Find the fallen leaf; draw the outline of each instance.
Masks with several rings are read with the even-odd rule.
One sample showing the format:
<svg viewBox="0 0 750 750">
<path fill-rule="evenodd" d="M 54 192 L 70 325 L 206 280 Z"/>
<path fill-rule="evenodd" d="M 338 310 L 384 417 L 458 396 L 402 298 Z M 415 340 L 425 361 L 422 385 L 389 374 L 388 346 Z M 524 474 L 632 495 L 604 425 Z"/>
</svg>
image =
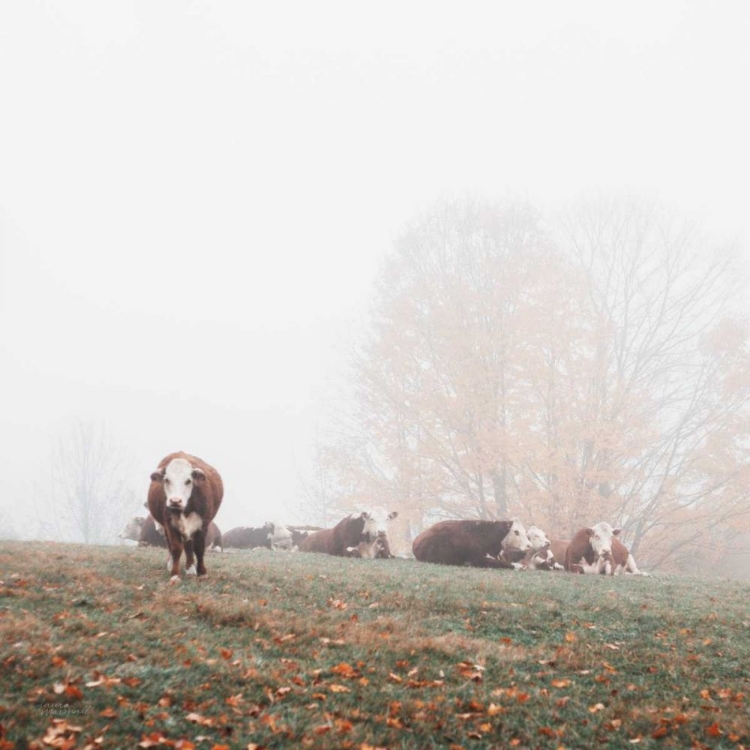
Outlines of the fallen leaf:
<svg viewBox="0 0 750 750">
<path fill-rule="evenodd" d="M 558 679 L 551 682 L 552 686 L 558 688 L 563 688 L 567 687 L 571 685 L 571 679 Z"/>
</svg>

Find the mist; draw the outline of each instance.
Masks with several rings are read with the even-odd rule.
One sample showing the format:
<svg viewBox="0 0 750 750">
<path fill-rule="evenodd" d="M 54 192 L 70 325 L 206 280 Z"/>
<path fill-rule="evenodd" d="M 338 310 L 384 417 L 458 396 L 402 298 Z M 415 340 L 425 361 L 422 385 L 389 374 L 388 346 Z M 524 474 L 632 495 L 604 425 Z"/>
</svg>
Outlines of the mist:
<svg viewBox="0 0 750 750">
<path fill-rule="evenodd" d="M 741 248 L 740 264 L 747 268 L 750 113 L 745 100 L 749 22 L 741 4 L 631 3 L 622 8 L 593 2 L 447 6 L 382 4 L 367 10 L 346 3 L 286 4 L 263 10 L 243 3 L 102 3 L 23 2 L 0 7 L 0 411 L 0 518 L 13 535 L 40 535 L 39 515 L 55 514 L 53 456 L 57 445 L 80 422 L 100 425 L 118 445 L 133 493 L 124 516 L 141 511 L 150 473 L 165 454 L 184 449 L 219 468 L 227 491 L 217 522 L 223 527 L 274 520 L 304 522 L 304 484 L 311 471 L 313 446 L 351 349 L 362 337 L 379 275 L 404 227 L 446 196 L 479 195 L 498 202 L 517 197 L 542 211 L 554 212 L 580 196 L 613 193 L 665 204 L 718 239 Z"/>
</svg>

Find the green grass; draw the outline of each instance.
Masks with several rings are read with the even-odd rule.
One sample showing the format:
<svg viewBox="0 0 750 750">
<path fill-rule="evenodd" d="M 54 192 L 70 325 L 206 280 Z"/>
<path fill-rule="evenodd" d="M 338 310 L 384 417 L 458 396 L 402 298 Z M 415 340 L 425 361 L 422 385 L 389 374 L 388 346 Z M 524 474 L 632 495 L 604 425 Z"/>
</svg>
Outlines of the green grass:
<svg viewBox="0 0 750 750">
<path fill-rule="evenodd" d="M 606 577 L 441 567 L 406 560 L 374 561 L 261 551 L 208 556 L 209 577 L 169 586 L 164 550 L 1 542 L 0 551 L 0 747 L 56 746 L 117 748 L 146 747 L 246 748 L 251 742 L 266 748 L 439 748 L 739 747 L 750 744 L 750 585 L 685 578 Z"/>
</svg>

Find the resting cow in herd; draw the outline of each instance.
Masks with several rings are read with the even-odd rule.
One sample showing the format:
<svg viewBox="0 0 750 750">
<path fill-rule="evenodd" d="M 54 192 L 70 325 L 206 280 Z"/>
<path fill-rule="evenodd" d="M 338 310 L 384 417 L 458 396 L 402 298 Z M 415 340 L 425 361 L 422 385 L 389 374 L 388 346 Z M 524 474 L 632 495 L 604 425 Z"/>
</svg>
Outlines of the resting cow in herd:
<svg viewBox="0 0 750 750">
<path fill-rule="evenodd" d="M 282 524 L 267 522 L 261 527 L 237 527 L 232 529 L 224 534 L 224 546 L 228 548 L 247 549 L 266 548 L 276 550 L 291 550 L 294 545 L 292 531 Z"/>
<path fill-rule="evenodd" d="M 437 523 L 424 531 L 415 538 L 412 547 L 415 556 L 418 561 L 453 565 L 470 565 L 475 567 L 514 568 L 513 558 L 523 555 L 531 549 L 531 544 L 520 521 L 514 519 L 505 521 L 461 520 L 450 520 Z"/>
<path fill-rule="evenodd" d="M 166 548 L 166 540 L 164 536 L 163 531 L 153 520 L 150 515 L 146 517 L 135 516 L 129 520 L 123 531 L 118 535 L 119 539 L 136 541 L 141 546 L 157 546 Z"/>
<path fill-rule="evenodd" d="M 353 556 L 372 559 L 378 556 L 378 550 L 384 550 L 383 539 L 386 530 L 379 528 L 378 520 L 370 512 L 364 512 L 357 516 L 350 515 L 340 521 L 337 525 L 330 529 L 324 529 L 309 534 L 299 545 L 300 551 L 321 553 L 338 556 Z M 383 522 L 389 521 L 397 516 L 396 512 L 387 515 Z"/>
<path fill-rule="evenodd" d="M 530 549 L 520 561 L 520 567 L 524 569 L 541 570 L 563 570 L 563 565 L 558 562 L 552 550 L 552 543 L 542 529 L 534 525 L 527 529 L 527 536 L 531 545 Z"/>
<path fill-rule="evenodd" d="M 625 545 L 618 538 L 612 537 L 611 555 L 603 557 L 603 563 L 600 572 L 609 575 L 618 575 L 622 573 L 629 573 L 635 575 L 649 576 L 650 575 L 639 570 L 633 556 Z"/>
<path fill-rule="evenodd" d="M 211 466 L 198 458 L 182 452 L 178 452 L 166 456 L 151 475 L 151 483 L 148 494 L 148 506 L 154 520 L 163 526 L 171 559 L 171 582 L 179 581 L 180 559 L 184 548 L 187 574 L 205 575 L 204 552 L 209 525 L 219 509 L 223 495 L 223 484 L 219 473 Z"/>
<path fill-rule="evenodd" d="M 600 522 L 590 527 L 584 528 L 578 531 L 568 545 L 565 557 L 565 569 L 570 572 L 581 573 L 600 573 L 606 559 L 612 556 L 612 539 L 621 533 L 621 528 L 614 528 L 606 522 Z"/>
</svg>

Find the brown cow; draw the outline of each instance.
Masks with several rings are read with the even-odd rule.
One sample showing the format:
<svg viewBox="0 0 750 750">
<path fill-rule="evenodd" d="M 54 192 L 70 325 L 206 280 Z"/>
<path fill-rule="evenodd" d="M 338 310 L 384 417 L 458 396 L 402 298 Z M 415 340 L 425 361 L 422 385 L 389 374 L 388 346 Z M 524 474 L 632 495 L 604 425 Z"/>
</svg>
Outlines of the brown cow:
<svg viewBox="0 0 750 750">
<path fill-rule="evenodd" d="M 470 565 L 476 567 L 513 568 L 512 556 L 528 551 L 532 547 L 521 522 L 515 519 L 506 521 L 460 520 L 450 520 L 437 523 L 425 530 L 415 538 L 412 547 L 416 559 L 420 561 L 453 565 Z"/>
<path fill-rule="evenodd" d="M 604 556 L 604 564 L 600 572 L 609 575 L 617 575 L 624 573 L 647 576 L 648 574 L 639 570 L 633 557 L 626 546 L 615 537 L 612 537 L 611 554 Z"/>
<path fill-rule="evenodd" d="M 148 506 L 154 520 L 163 526 L 171 558 L 171 582 L 179 582 L 180 560 L 184 548 L 187 574 L 205 575 L 204 552 L 209 525 L 219 509 L 223 495 L 223 484 L 219 473 L 211 466 L 198 458 L 182 452 L 177 452 L 166 456 L 151 475 L 151 483 L 148 494 Z"/>
<path fill-rule="evenodd" d="M 337 525 L 329 529 L 323 529 L 311 533 L 302 540 L 299 546 L 300 551 L 322 553 L 338 556 L 345 556 L 350 555 L 353 548 L 357 548 L 360 552 L 359 557 L 374 557 L 377 540 L 377 524 L 366 511 L 357 516 L 348 516 L 340 521 Z M 367 553 L 372 546 L 372 554 Z"/>
<path fill-rule="evenodd" d="M 578 531 L 570 542 L 566 550 L 565 567 L 567 571 L 579 573 L 600 573 L 606 558 L 612 553 L 612 539 L 621 533 L 621 528 L 613 529 L 609 523 L 599 522 L 592 527 L 588 527 Z"/>
</svg>

